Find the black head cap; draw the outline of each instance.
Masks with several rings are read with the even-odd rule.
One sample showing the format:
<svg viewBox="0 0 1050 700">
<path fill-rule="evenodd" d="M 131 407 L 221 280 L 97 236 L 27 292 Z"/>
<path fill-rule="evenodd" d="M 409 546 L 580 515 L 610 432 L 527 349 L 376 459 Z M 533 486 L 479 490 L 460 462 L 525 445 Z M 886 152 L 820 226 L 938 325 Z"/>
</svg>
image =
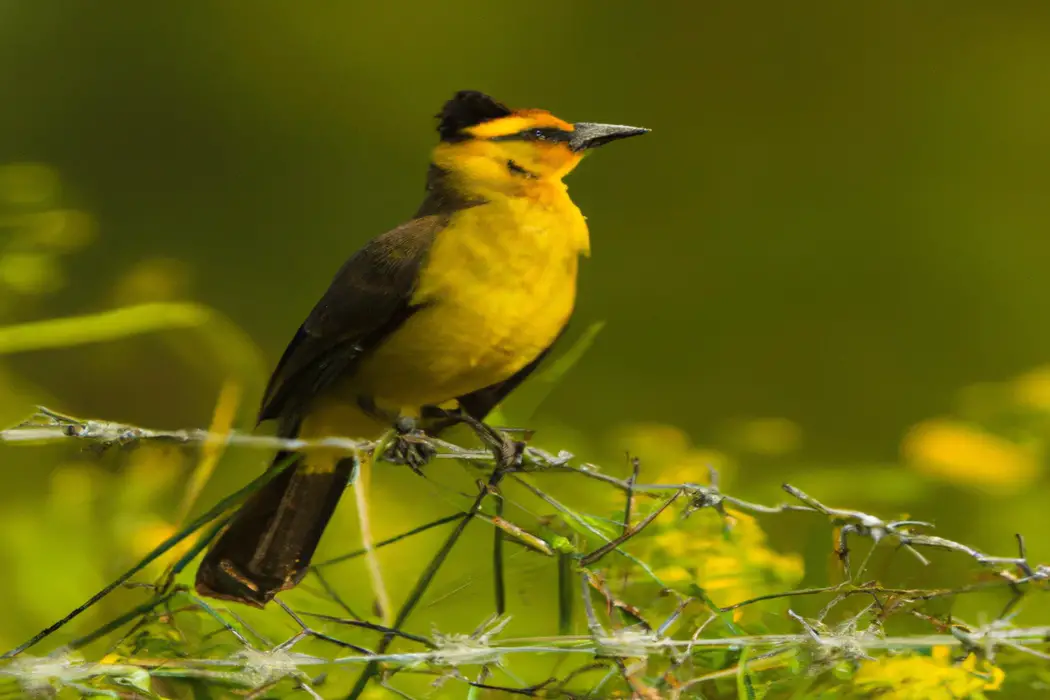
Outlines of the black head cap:
<svg viewBox="0 0 1050 700">
<path fill-rule="evenodd" d="M 460 133 L 462 129 L 495 119 L 510 115 L 512 112 L 509 108 L 490 97 L 478 91 L 458 91 L 444 106 L 441 112 L 436 116 L 439 120 L 438 131 L 442 141 L 455 141 L 463 138 Z"/>
</svg>

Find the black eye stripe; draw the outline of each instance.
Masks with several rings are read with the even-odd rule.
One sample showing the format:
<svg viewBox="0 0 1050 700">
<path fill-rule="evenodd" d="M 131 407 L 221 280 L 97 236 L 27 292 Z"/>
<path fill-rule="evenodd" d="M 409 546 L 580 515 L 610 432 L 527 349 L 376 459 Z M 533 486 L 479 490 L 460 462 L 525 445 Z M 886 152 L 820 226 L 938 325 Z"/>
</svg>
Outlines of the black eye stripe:
<svg viewBox="0 0 1050 700">
<path fill-rule="evenodd" d="M 544 127 L 542 128 L 533 128 L 527 129 L 511 134 L 493 137 L 491 141 L 508 141 L 512 140 L 535 141 L 560 142 L 566 142 L 570 141 L 572 137 L 572 133 L 556 127 Z"/>
<path fill-rule="evenodd" d="M 535 174 L 524 168 L 512 160 L 507 160 L 507 168 L 513 173 L 529 178 L 536 178 Z"/>
</svg>

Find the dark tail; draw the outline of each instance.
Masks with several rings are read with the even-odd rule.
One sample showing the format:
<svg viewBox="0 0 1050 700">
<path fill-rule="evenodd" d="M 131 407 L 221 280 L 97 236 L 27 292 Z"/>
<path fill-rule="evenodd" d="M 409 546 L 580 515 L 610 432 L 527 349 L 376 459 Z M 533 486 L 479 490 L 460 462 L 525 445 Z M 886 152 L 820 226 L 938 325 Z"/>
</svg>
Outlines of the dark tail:
<svg viewBox="0 0 1050 700">
<path fill-rule="evenodd" d="M 283 452 L 276 455 L 275 466 L 297 458 L 300 464 L 291 465 L 250 496 L 211 546 L 201 563 L 196 576 L 196 591 L 202 595 L 262 607 L 278 593 L 296 585 L 307 572 L 311 558 L 349 480 L 354 466 L 353 459 L 342 459 L 330 471 L 309 471 L 301 466 L 302 457 Z"/>
</svg>

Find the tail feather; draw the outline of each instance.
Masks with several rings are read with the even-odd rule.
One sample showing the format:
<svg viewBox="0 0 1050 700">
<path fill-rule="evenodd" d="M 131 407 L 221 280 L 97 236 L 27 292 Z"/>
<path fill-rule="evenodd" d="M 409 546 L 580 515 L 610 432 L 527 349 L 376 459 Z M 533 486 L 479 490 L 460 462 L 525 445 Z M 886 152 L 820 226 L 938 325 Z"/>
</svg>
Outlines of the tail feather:
<svg viewBox="0 0 1050 700">
<path fill-rule="evenodd" d="M 353 472 L 354 459 L 341 459 L 327 469 L 317 469 L 305 463 L 303 456 L 282 452 L 277 455 L 274 465 L 282 464 L 291 457 L 298 462 L 289 466 L 249 497 L 209 549 L 197 571 L 195 588 L 202 595 L 262 607 L 278 593 L 295 586 L 307 572 L 311 558 Z"/>
</svg>

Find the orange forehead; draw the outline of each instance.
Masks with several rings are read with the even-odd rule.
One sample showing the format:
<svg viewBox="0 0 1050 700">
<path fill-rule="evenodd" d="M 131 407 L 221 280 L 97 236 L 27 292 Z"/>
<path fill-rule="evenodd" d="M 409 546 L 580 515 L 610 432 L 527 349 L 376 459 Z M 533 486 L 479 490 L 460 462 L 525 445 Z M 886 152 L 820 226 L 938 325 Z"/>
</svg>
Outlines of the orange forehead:
<svg viewBox="0 0 1050 700">
<path fill-rule="evenodd" d="M 573 131 L 572 124 L 556 117 L 549 112 L 538 109 L 517 110 L 508 116 L 484 122 L 464 130 L 477 138 L 490 138 L 514 134 L 529 128 L 555 128 L 567 131 Z"/>
</svg>

